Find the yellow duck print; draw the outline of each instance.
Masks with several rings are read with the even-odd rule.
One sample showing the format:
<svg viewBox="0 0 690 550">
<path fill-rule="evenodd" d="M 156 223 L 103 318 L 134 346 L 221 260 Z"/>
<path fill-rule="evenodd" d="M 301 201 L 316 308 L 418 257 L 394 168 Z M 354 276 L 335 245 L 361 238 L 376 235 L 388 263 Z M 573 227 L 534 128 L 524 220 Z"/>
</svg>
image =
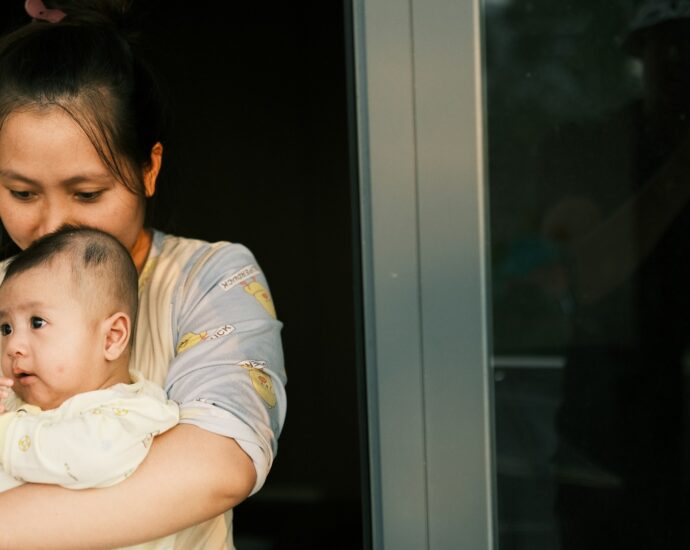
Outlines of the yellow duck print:
<svg viewBox="0 0 690 550">
<path fill-rule="evenodd" d="M 253 282 L 242 285 L 247 293 L 254 296 L 255 298 L 262 306 L 274 319 L 277 317 L 274 305 L 269 291 L 260 283 L 254 280 Z"/>
<path fill-rule="evenodd" d="M 176 350 L 178 354 L 191 348 L 203 341 L 208 337 L 207 330 L 199 333 L 189 332 L 183 335 L 179 342 Z"/>
<path fill-rule="evenodd" d="M 270 376 L 263 372 L 262 369 L 250 368 L 249 372 L 252 383 L 255 390 L 266 403 L 271 408 L 275 406 L 277 402 L 277 400 Z"/>
</svg>

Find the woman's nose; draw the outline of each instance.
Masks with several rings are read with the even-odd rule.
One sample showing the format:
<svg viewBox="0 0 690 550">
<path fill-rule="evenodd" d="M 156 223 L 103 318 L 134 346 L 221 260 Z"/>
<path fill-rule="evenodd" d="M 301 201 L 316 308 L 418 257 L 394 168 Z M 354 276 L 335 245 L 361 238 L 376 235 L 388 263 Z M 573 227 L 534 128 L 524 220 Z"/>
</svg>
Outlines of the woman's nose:
<svg viewBox="0 0 690 550">
<path fill-rule="evenodd" d="M 41 219 L 39 227 L 39 233 L 36 237 L 41 237 L 58 229 L 64 225 L 70 223 L 71 217 L 69 209 L 62 204 L 49 204 L 45 210 Z"/>
</svg>

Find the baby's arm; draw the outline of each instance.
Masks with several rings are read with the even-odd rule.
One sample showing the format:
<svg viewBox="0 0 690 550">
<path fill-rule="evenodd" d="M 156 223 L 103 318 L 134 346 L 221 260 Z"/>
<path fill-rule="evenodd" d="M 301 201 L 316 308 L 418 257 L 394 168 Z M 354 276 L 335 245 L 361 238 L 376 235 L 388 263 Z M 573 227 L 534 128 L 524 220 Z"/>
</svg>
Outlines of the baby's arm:
<svg viewBox="0 0 690 550">
<path fill-rule="evenodd" d="M 0 417 L 0 460 L 2 467 L 9 475 L 27 482 L 56 484 L 73 489 L 108 486 L 123 480 L 140 464 L 147 454 L 153 437 L 175 425 L 178 420 L 178 409 L 175 403 L 154 395 L 160 388 L 151 389 L 149 384 L 148 391 L 126 391 L 127 385 L 118 385 L 108 389 L 84 393 L 67 400 L 57 409 L 46 411 L 27 405 L 14 412 L 6 413 Z"/>
</svg>

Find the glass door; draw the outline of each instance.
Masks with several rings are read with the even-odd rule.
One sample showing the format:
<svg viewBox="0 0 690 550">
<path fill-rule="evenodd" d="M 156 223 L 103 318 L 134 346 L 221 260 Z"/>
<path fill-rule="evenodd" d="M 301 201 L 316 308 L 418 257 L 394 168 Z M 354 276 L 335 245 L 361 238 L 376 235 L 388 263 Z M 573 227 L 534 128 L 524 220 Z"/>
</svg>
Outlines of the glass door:
<svg viewBox="0 0 690 550">
<path fill-rule="evenodd" d="M 670 0 L 609 1 L 485 0 L 484 9 L 492 312 L 492 340 L 498 540 L 501 550 L 687 549 L 687 374 L 690 363 L 690 207 L 688 122 L 690 118 L 690 3 Z"/>
</svg>

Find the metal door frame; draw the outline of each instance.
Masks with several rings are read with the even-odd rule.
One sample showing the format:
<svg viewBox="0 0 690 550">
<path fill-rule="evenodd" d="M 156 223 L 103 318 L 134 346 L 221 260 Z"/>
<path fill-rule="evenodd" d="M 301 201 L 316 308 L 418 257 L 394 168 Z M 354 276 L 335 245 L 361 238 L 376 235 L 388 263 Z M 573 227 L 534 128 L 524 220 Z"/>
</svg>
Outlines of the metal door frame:
<svg viewBox="0 0 690 550">
<path fill-rule="evenodd" d="M 480 0 L 352 0 L 356 89 L 365 333 L 373 547 L 394 549 L 455 548 L 478 550 L 493 548 L 495 522 L 489 350 L 489 308 L 485 211 L 484 106 Z"/>
</svg>

